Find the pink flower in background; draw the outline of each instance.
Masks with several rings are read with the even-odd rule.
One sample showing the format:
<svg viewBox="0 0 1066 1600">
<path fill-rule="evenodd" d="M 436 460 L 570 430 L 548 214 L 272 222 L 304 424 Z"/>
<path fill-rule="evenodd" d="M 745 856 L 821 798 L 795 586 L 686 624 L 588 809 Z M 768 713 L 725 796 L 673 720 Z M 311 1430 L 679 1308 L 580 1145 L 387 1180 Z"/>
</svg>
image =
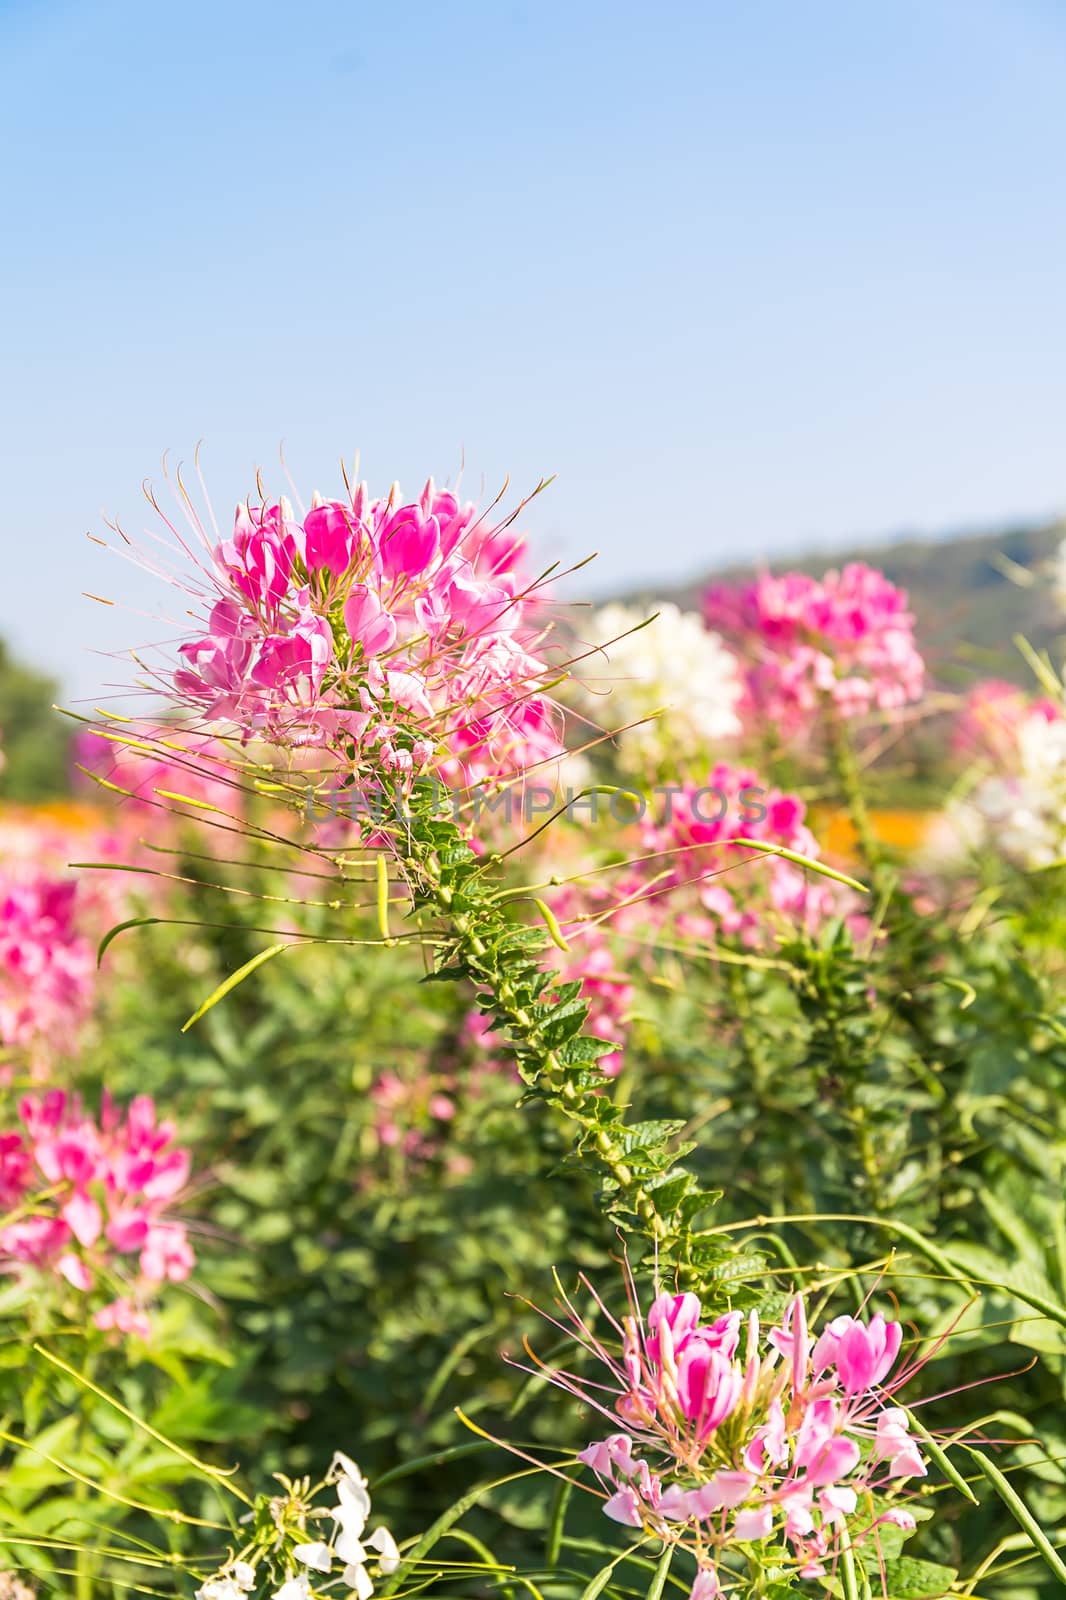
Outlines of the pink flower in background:
<svg viewBox="0 0 1066 1600">
<path fill-rule="evenodd" d="M 889 1401 L 917 1368 L 897 1369 L 903 1330 L 882 1316 L 836 1318 L 817 1338 L 808 1334 L 805 1301 L 797 1295 L 779 1325 L 764 1330 L 757 1315 L 732 1312 L 704 1324 L 698 1297 L 659 1292 L 644 1315 L 628 1273 L 629 1311 L 617 1321 L 586 1283 L 600 1314 L 590 1324 L 564 1294 L 552 1326 L 570 1334 L 598 1364 L 588 1379 L 551 1366 L 542 1369 L 552 1382 L 604 1417 L 612 1430 L 580 1454 L 602 1485 L 607 1517 L 691 1551 L 700 1566 L 694 1594 L 717 1594 L 718 1562 L 724 1552 L 746 1544 L 785 1541 L 802 1576 L 821 1577 L 829 1571 L 843 1537 L 855 1546 L 877 1542 L 881 1523 L 914 1529 L 911 1513 L 883 1501 L 897 1485 L 927 1472 L 904 1411 Z"/>
<path fill-rule="evenodd" d="M 205 737 L 191 737 L 179 729 L 162 726 L 117 724 L 109 738 L 103 730 L 88 728 L 79 731 L 74 742 L 74 764 L 81 774 L 83 790 L 94 797 L 102 792 L 92 779 L 98 778 L 122 792 L 116 796 L 121 815 L 142 824 L 154 815 L 161 821 L 174 810 L 175 802 L 160 797 L 160 792 L 183 795 L 194 803 L 185 814 L 195 819 L 197 800 L 229 814 L 239 807 L 240 791 L 232 775 L 224 746 Z"/>
<path fill-rule="evenodd" d="M 750 839 L 766 845 L 777 845 L 816 861 L 820 850 L 805 821 L 806 808 L 799 797 L 766 787 L 756 772 L 719 763 L 701 786 L 692 781 L 674 788 L 641 823 L 642 860 L 638 869 L 647 891 L 639 910 L 654 922 L 676 919 L 680 933 L 712 939 L 723 933 L 751 946 L 763 941 L 774 922 L 784 929 L 791 923 L 813 929 L 847 905 L 840 891 L 791 862 L 745 849 L 737 840 Z"/>
<path fill-rule="evenodd" d="M 409 1081 L 391 1070 L 379 1075 L 370 1088 L 369 1097 L 375 1109 L 374 1129 L 380 1146 L 397 1149 L 408 1159 L 417 1162 L 429 1160 L 440 1148 L 444 1127 L 455 1115 L 456 1107 L 449 1080 L 427 1071 L 421 1072 Z"/>
<path fill-rule="evenodd" d="M 1019 752 L 1019 731 L 1028 718 L 1041 718 L 1050 723 L 1063 720 L 1063 707 L 1046 698 L 1035 698 L 1017 686 L 1002 680 L 990 679 L 975 684 L 968 692 L 958 715 L 952 737 L 952 748 L 964 756 L 983 759 L 997 768 L 1009 769 L 1017 763 Z"/>
<path fill-rule="evenodd" d="M 96 1312 L 97 1327 L 140 1332 L 147 1329 L 146 1302 L 161 1283 L 184 1281 L 196 1262 L 183 1225 L 167 1216 L 167 1206 L 187 1184 L 190 1166 L 189 1153 L 174 1144 L 175 1125 L 158 1119 L 152 1099 L 137 1096 L 123 1112 L 105 1095 L 99 1118 L 88 1116 L 75 1096 L 56 1090 L 23 1100 L 19 1109 L 20 1127 L 0 1136 L 0 1184 L 5 1210 L 22 1209 L 25 1214 L 0 1229 L 0 1267 L 11 1273 L 32 1269 L 54 1273 L 83 1294 L 117 1277 L 130 1281 L 129 1294 Z"/>
<path fill-rule="evenodd" d="M 88 1013 L 93 993 L 94 963 L 91 947 L 80 931 L 78 889 L 74 881 L 55 878 L 30 870 L 14 870 L 0 863 L 0 1046 L 27 1048 L 35 1059 L 69 1042 Z"/>
<path fill-rule="evenodd" d="M 922 697 L 925 669 L 914 639 L 914 620 L 905 594 L 877 570 L 855 562 L 818 580 L 796 572 L 777 577 L 765 574 L 744 586 L 713 585 L 704 596 L 705 623 L 737 646 L 746 664 L 747 709 L 751 715 L 765 718 L 788 736 L 810 727 L 829 704 L 846 719 L 861 716 L 872 710 L 895 711 Z"/>
</svg>

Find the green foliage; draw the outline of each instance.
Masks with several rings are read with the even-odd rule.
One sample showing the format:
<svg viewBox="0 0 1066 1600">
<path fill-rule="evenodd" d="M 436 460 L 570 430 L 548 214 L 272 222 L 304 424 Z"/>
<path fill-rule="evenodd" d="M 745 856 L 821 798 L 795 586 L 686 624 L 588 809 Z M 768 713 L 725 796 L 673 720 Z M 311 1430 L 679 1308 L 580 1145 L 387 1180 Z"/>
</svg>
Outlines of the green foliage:
<svg viewBox="0 0 1066 1600">
<path fill-rule="evenodd" d="M 320 1475 L 338 1447 L 361 1461 L 388 1521 L 426 1564 L 383 1585 L 466 1595 L 686 1595 L 693 1574 L 647 1539 L 619 1550 L 594 1498 L 524 1464 L 509 1473 L 492 1440 L 569 1467 L 595 1424 L 516 1366 L 525 1336 L 546 1362 L 558 1356 L 554 1331 L 526 1307 L 549 1298 L 552 1268 L 569 1288 L 583 1271 L 600 1282 L 624 1246 L 636 1270 L 698 1289 L 709 1307 L 757 1305 L 770 1316 L 797 1283 L 826 1314 L 891 1292 L 930 1341 L 905 1401 L 951 1452 L 933 1444 L 912 1544 L 887 1529 L 876 1564 L 860 1551 L 827 1593 L 918 1600 L 955 1592 L 991 1600 L 1049 1600 L 1061 1587 L 1057 1531 L 1066 1520 L 1066 1211 L 1066 1043 L 1057 873 L 948 885 L 934 911 L 892 860 L 878 862 L 868 916 L 787 936 L 759 955 L 737 942 L 630 950 L 626 972 L 636 990 L 623 1078 L 612 1082 L 597 1067 L 611 1045 L 586 1033 L 587 1001 L 552 969 L 553 935 L 509 861 L 474 851 L 416 787 L 406 828 L 410 917 L 383 936 L 381 906 L 300 893 L 265 842 L 246 843 L 242 866 L 214 862 L 195 834 L 165 864 L 176 880 L 165 906 L 134 876 L 127 934 L 106 947 L 100 1013 L 68 1080 L 87 1095 L 153 1093 L 195 1150 L 196 1277 L 173 1291 L 152 1344 L 131 1353 L 67 1327 L 39 1327 L 44 1349 L 93 1381 L 92 1390 L 18 1339 L 28 1313 L 17 1294 L 0 1296 L 0 1402 L 7 1455 L 0 1500 L 0 1533 L 45 1594 L 112 1598 L 125 1593 L 134 1549 L 146 1563 L 134 1591 L 189 1596 L 204 1542 L 190 1518 L 219 1519 L 209 1468 Z M 761 1577 L 763 1600 L 800 1592 L 784 1559 Z M 503 1042 L 486 1046 L 468 1027 L 475 1008 Z"/>
<path fill-rule="evenodd" d="M 57 684 L 13 660 L 6 646 L 0 642 L 0 798 L 29 803 L 64 794 L 68 787 L 69 738 L 68 727 L 53 708 L 57 692 Z"/>
</svg>

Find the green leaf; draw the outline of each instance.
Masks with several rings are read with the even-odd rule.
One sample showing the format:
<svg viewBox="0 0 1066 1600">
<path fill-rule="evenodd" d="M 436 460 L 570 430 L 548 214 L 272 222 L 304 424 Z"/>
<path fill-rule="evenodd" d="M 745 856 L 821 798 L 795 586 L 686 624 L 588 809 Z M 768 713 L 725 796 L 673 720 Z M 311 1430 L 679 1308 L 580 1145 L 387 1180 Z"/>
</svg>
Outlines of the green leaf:
<svg viewBox="0 0 1066 1600">
<path fill-rule="evenodd" d="M 650 1586 L 647 1592 L 647 1600 L 660 1600 L 665 1586 L 671 1563 L 676 1547 L 673 1543 L 667 1541 Z"/>
<path fill-rule="evenodd" d="M 619 1048 L 617 1043 L 593 1036 L 583 1034 L 565 1041 L 558 1048 L 557 1053 L 560 1061 L 566 1065 L 578 1065 L 593 1062 L 608 1054 L 614 1053 Z"/>
<path fill-rule="evenodd" d="M 956 1569 L 938 1564 L 908 1557 L 901 1557 L 885 1562 L 885 1591 L 890 1600 L 933 1600 L 948 1593 L 957 1576 Z"/>
</svg>

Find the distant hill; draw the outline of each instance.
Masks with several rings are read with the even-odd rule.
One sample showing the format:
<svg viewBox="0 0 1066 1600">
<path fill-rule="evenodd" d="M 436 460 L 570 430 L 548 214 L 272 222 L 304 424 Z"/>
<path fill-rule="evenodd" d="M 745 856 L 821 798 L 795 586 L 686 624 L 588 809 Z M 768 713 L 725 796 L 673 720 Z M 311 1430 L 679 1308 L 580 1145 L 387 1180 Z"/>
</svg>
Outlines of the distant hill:
<svg viewBox="0 0 1066 1600">
<path fill-rule="evenodd" d="M 902 538 L 799 558 L 782 558 L 759 564 L 775 572 L 798 570 L 814 575 L 855 560 L 877 567 L 908 592 L 923 652 L 935 675 L 945 684 L 976 676 L 999 676 L 1027 684 L 1032 677 L 1011 641 L 1020 633 L 1037 649 L 1050 649 L 1057 661 L 1066 631 L 1066 617 L 1049 589 L 1047 569 L 1066 533 L 1066 525 L 1055 523 L 939 538 Z M 711 581 L 740 581 L 754 575 L 755 563 L 711 570 L 699 580 L 673 586 L 646 587 L 623 596 L 629 602 L 672 601 L 685 608 L 698 609 L 701 593 Z"/>
</svg>

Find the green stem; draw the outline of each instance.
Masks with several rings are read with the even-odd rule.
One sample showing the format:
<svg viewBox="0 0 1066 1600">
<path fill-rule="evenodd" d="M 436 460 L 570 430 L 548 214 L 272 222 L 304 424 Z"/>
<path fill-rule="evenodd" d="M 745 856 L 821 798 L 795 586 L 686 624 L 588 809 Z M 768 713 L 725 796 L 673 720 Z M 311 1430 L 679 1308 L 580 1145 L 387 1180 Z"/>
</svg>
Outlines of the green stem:
<svg viewBox="0 0 1066 1600">
<path fill-rule="evenodd" d="M 579 1094 L 557 1052 L 544 1042 L 541 1028 L 515 998 L 513 987 L 505 976 L 494 975 L 486 958 L 488 954 L 486 947 L 466 916 L 452 914 L 449 896 L 445 897 L 436 886 L 433 891 L 433 898 L 454 929 L 461 952 L 474 972 L 483 971 L 483 982 L 490 988 L 510 1024 L 510 1031 L 530 1046 L 540 1058 L 543 1071 L 565 1104 L 578 1110 Z M 593 1142 L 603 1164 L 622 1192 L 628 1194 L 635 1210 L 653 1237 L 661 1238 L 665 1230 L 650 1194 L 638 1182 L 608 1133 L 599 1128 L 593 1136 Z"/>
<path fill-rule="evenodd" d="M 506 1036 L 528 1094 L 567 1119 L 576 1130 L 573 1154 L 592 1156 L 605 1176 L 604 1208 L 627 1226 L 631 1218 L 662 1255 L 701 1283 L 717 1265 L 693 1231 L 694 1219 L 717 1199 L 680 1165 L 675 1139 L 681 1124 L 668 1121 L 627 1122 L 598 1061 L 617 1047 L 584 1031 L 589 1009 L 578 979 L 562 980 L 543 960 L 548 936 L 567 950 L 559 929 L 530 927 L 517 921 L 494 873 L 502 858 L 476 854 L 454 814 L 442 814 L 437 784 L 417 778 L 405 793 L 399 825 L 388 829 L 396 859 L 411 896 L 413 916 L 426 913 L 442 926 L 434 978 L 472 983 L 481 999 L 483 1015 Z M 366 824 L 367 843 L 380 844 L 380 822 Z"/>
</svg>

